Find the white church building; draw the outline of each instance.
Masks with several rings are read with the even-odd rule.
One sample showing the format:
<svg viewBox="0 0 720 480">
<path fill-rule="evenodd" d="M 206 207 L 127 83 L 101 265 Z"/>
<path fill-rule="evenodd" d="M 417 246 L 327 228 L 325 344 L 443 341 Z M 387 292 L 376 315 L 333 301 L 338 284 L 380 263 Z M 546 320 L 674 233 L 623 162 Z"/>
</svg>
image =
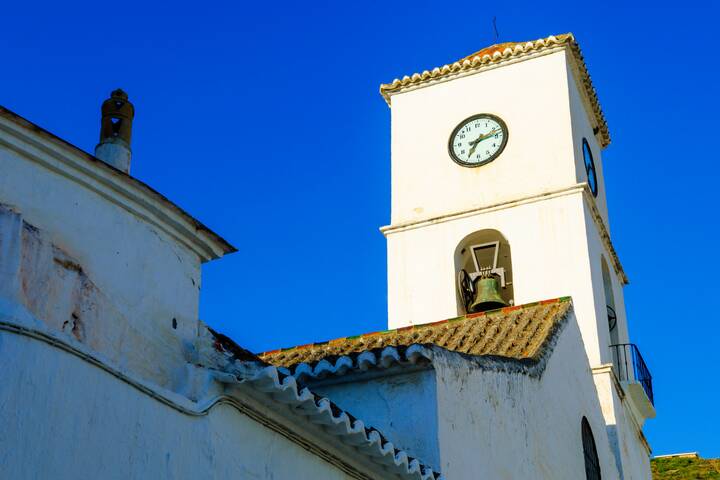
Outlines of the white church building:
<svg viewBox="0 0 720 480">
<path fill-rule="evenodd" d="M 456 62 L 380 86 L 391 113 L 391 224 L 381 228 L 388 247 L 388 330 L 255 354 L 198 320 L 201 265 L 236 251 L 230 244 L 159 193 L 130 175 L 133 106 L 124 92 L 116 89 L 102 107 L 100 142 L 93 156 L 0 106 L 0 478 L 17 479 L 589 479 L 650 480 L 650 447 L 641 428 L 654 414 L 651 374 L 629 335 L 622 292 L 627 279 L 611 240 L 601 154 L 611 139 L 579 47 L 571 33 L 527 42 L 492 45 Z"/>
</svg>

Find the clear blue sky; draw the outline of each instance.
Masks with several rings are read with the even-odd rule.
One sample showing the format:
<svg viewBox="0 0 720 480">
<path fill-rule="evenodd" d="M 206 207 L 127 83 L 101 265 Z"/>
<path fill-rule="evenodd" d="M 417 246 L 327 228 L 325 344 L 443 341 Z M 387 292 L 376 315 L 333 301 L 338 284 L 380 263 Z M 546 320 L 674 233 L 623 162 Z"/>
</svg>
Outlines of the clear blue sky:
<svg viewBox="0 0 720 480">
<path fill-rule="evenodd" d="M 386 321 L 386 242 L 377 229 L 389 221 L 389 110 L 377 92 L 380 82 L 444 64 L 493 43 L 492 18 L 496 15 L 501 41 L 527 40 L 572 30 L 579 40 L 610 126 L 613 143 L 603 154 L 614 244 L 630 278 L 626 296 L 632 340 L 639 345 L 654 376 L 658 419 L 648 422 L 646 432 L 656 454 L 699 450 L 703 456 L 720 456 L 719 382 L 718 247 L 718 88 L 717 8 L 686 1 L 665 7 L 658 3 L 629 8 L 604 2 L 298 2 L 157 3 L 132 1 L 72 3 L 6 2 L 0 13 L 0 103 L 90 152 L 97 141 L 100 103 L 114 87 L 126 88 L 136 106 L 132 173 L 182 206 L 237 246 L 240 252 L 204 266 L 201 317 L 254 352 L 382 329 Z"/>
</svg>

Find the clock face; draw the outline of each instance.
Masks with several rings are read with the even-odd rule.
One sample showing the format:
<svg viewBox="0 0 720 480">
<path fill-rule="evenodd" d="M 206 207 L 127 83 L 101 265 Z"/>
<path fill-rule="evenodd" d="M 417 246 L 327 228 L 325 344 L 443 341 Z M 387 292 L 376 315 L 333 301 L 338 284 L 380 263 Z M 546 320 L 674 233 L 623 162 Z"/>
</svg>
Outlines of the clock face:
<svg viewBox="0 0 720 480">
<path fill-rule="evenodd" d="M 457 163 L 464 166 L 473 167 L 483 165 L 497 158 L 502 152 L 507 142 L 508 136 L 507 126 L 499 117 L 489 114 L 478 114 L 463 120 L 453 131 L 449 140 L 449 152 L 452 159 Z"/>
<path fill-rule="evenodd" d="M 594 197 L 597 197 L 598 187 L 597 174 L 591 150 L 587 140 L 583 137 L 583 154 L 586 171 L 588 180 L 588 184 Z"/>
</svg>

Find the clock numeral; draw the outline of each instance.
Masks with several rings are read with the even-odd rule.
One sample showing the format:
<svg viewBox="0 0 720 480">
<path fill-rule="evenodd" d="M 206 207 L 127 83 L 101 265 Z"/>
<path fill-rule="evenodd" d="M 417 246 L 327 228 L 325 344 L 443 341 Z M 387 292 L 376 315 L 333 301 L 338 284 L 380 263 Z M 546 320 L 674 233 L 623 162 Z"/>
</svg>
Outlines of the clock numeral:
<svg viewBox="0 0 720 480">
<path fill-rule="evenodd" d="M 462 154 L 466 153 L 465 152 L 464 148 L 463 151 L 462 149 L 460 153 Z"/>
</svg>

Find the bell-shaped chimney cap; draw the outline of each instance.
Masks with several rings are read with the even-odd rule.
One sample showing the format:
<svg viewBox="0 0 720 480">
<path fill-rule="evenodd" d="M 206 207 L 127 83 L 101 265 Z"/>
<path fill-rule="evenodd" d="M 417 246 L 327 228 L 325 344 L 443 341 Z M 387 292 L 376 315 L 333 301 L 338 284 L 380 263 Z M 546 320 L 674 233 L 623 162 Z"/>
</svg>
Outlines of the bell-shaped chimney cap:
<svg viewBox="0 0 720 480">
<path fill-rule="evenodd" d="M 117 89 L 111 92 L 110 98 L 104 101 L 101 108 L 101 118 L 100 141 L 95 150 L 95 156 L 109 164 L 127 173 L 129 172 L 131 156 L 131 149 L 132 123 L 134 116 L 134 106 L 128 99 L 127 93 L 121 89 Z"/>
</svg>

